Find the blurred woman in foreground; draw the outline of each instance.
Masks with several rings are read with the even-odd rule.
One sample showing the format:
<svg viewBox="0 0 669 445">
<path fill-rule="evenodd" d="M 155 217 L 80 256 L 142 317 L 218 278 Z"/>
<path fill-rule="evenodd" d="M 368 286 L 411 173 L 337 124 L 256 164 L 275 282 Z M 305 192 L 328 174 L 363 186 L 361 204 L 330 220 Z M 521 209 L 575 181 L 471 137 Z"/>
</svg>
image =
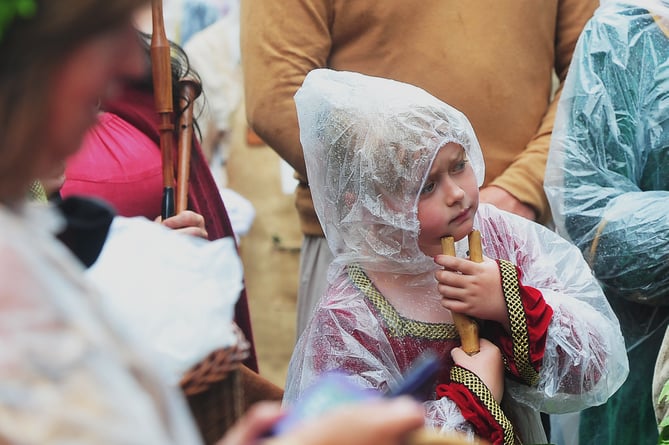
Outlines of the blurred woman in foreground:
<svg viewBox="0 0 669 445">
<path fill-rule="evenodd" d="M 135 10 L 147 2 L 140 0 L 1 0 L 0 5 L 0 52 L 4 57 L 0 69 L 0 259 L 0 420 L 0 443 L 42 444 L 63 443 L 128 444 L 199 444 L 200 439 L 181 396 L 143 362 L 142 358 L 103 318 L 97 304 L 99 296 L 83 279 L 83 267 L 55 236 L 63 225 L 63 218 L 53 207 L 28 203 L 28 190 L 34 178 L 45 177 L 79 147 L 84 133 L 96 122 L 98 101 L 112 98 L 124 80 L 144 75 L 147 62 L 131 20 Z M 420 408 L 411 404 L 391 415 L 397 404 L 378 404 L 367 408 L 395 426 L 374 422 L 361 424 L 368 433 L 355 435 L 356 443 L 386 438 L 388 443 L 399 443 L 400 437 L 423 424 Z M 254 443 L 281 415 L 275 405 L 268 416 L 252 415 L 243 422 L 226 444 Z M 282 438 L 293 443 L 315 444 L 334 439 L 326 432 L 342 430 L 342 416 L 322 420 L 324 426 L 339 422 L 339 428 L 314 426 L 325 433 Z M 352 419 L 344 419 L 349 430 L 353 431 Z M 357 414 L 359 420 L 371 417 Z"/>
</svg>

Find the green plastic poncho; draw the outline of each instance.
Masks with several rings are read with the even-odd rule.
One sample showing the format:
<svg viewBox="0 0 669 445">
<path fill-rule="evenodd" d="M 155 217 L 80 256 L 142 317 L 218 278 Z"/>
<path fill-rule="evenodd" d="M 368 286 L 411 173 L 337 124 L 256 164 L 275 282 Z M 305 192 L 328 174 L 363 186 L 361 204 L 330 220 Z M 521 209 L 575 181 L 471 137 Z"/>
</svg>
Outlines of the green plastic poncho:
<svg viewBox="0 0 669 445">
<path fill-rule="evenodd" d="M 669 3 L 654 1 L 604 2 L 584 29 L 577 46 L 559 104 L 545 178 L 545 187 L 558 231 L 578 246 L 592 267 L 620 321 L 631 365 L 630 376 L 623 386 L 605 406 L 585 411 L 581 418 L 581 443 L 606 444 L 654 444 L 657 436 L 650 395 L 653 366 L 669 317 L 669 146 Z"/>
</svg>

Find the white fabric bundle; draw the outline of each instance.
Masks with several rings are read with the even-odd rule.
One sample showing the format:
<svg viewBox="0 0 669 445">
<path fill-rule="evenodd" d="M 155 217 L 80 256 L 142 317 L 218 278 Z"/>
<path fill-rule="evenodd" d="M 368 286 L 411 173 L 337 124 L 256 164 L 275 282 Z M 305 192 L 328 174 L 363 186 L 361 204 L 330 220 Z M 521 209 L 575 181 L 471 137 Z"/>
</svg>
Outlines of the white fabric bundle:
<svg viewBox="0 0 669 445">
<path fill-rule="evenodd" d="M 131 340 L 147 350 L 155 367 L 167 373 L 168 381 L 176 385 L 185 372 L 215 350 L 234 345 L 237 339 L 233 329 L 234 306 L 243 287 L 242 266 L 232 236 L 210 241 L 178 233 L 143 218 L 130 218 L 116 217 L 112 225 L 108 239 L 97 261 L 88 271 L 88 276 L 106 297 L 100 303 L 108 315 Z"/>
</svg>

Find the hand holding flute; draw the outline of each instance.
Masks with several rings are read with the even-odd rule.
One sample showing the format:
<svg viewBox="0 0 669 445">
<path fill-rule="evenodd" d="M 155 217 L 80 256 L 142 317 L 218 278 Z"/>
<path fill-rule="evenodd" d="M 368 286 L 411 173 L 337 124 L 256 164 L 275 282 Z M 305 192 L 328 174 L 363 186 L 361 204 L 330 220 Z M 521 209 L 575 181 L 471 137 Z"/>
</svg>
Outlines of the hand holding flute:
<svg viewBox="0 0 669 445">
<path fill-rule="evenodd" d="M 456 257 L 452 237 L 442 237 L 442 248 L 443 254 L 435 257 L 435 262 L 445 269 L 435 272 L 435 277 L 438 282 L 438 289 L 442 297 L 441 304 L 452 312 L 456 328 L 460 327 L 459 333 L 463 341 L 463 349 L 474 351 L 475 347 L 469 347 L 470 343 L 474 346 L 474 341 L 468 339 L 475 338 L 474 327 L 467 321 L 462 321 L 461 314 L 479 320 L 487 320 L 499 323 L 507 332 L 511 332 L 508 312 L 502 284 L 502 279 L 498 261 L 483 256 L 480 241 L 480 233 L 475 230 L 469 235 L 469 243 L 470 259 Z"/>
</svg>

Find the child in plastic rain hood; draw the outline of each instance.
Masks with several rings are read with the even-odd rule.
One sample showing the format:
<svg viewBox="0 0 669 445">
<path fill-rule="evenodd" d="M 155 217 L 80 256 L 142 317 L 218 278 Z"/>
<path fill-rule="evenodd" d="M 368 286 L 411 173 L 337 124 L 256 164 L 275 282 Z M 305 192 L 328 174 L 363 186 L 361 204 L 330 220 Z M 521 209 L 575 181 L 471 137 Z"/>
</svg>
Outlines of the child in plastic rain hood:
<svg viewBox="0 0 669 445">
<path fill-rule="evenodd" d="M 383 391 L 395 387 L 415 359 L 428 349 L 443 357 L 443 370 L 424 395 L 427 424 L 444 431 L 456 430 L 472 432 L 496 444 L 515 442 L 514 434 L 527 443 L 546 442 L 538 412 L 567 412 L 602 403 L 617 389 L 629 373 L 619 324 L 578 249 L 542 226 L 478 202 L 478 188 L 485 174 L 482 154 L 471 125 L 461 113 L 415 86 L 354 73 L 320 69 L 310 72 L 295 97 L 303 146 L 316 210 L 335 258 L 329 270 L 329 286 L 305 333 L 300 337 L 290 364 L 284 402 L 294 403 L 319 374 L 336 369 L 347 371 L 357 384 Z M 470 357 L 462 351 L 452 319 L 451 309 L 479 319 L 481 326 L 481 352 Z M 484 263 L 466 260 L 466 237 L 473 228 L 481 231 Z M 454 236 L 459 258 L 441 255 L 440 237 Z M 505 360 L 502 366 L 497 348 Z"/>
<path fill-rule="evenodd" d="M 669 172 L 669 109 L 666 102 L 669 89 L 669 2 L 661 0 L 628 0 L 626 1 L 603 1 L 578 41 L 559 105 L 546 171 L 545 188 L 558 232 L 578 246 L 591 266 L 619 320 L 634 371 L 622 387 L 606 405 L 581 413 L 580 439 L 603 445 L 624 443 L 655 444 L 657 439 L 650 384 L 656 359 L 669 321 Z"/>
</svg>

